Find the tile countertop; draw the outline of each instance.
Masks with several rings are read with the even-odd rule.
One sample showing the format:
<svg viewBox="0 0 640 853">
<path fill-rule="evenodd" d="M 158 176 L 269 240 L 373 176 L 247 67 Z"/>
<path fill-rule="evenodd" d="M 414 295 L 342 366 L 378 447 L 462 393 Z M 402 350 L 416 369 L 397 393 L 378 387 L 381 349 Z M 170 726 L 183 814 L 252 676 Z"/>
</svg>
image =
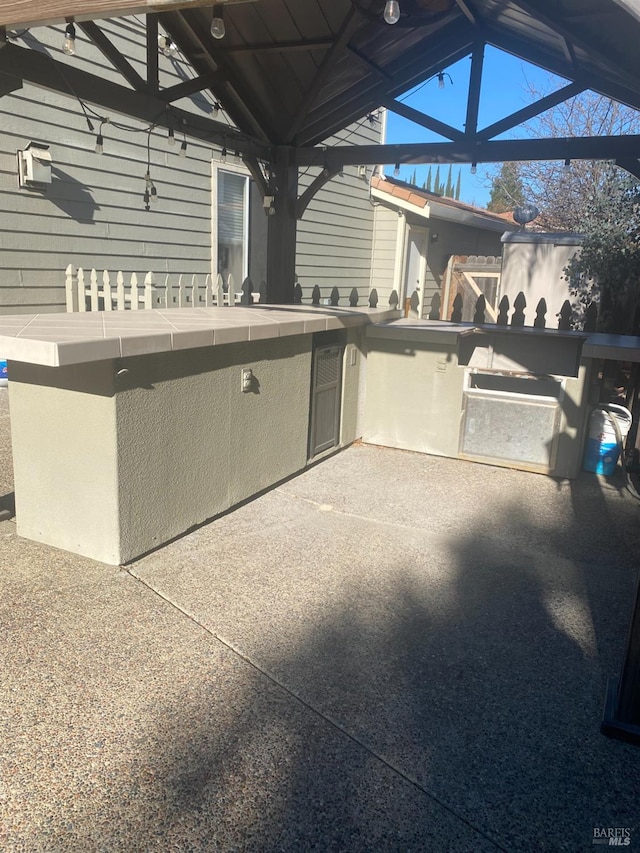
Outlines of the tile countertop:
<svg viewBox="0 0 640 853">
<path fill-rule="evenodd" d="M 302 334 L 389 321 L 397 318 L 400 313 L 388 308 L 351 308 L 329 307 L 314 308 L 306 305 L 257 305 L 250 307 L 186 308 L 128 311 L 8 315 L 0 317 L 0 358 L 55 367 L 108 359 Z"/>
</svg>

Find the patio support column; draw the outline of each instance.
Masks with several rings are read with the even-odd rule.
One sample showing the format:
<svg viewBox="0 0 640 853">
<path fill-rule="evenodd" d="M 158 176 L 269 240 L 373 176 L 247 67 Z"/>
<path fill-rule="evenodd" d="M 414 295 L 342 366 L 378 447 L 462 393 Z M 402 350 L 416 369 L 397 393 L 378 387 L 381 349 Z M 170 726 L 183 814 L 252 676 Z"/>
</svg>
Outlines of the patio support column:
<svg viewBox="0 0 640 853">
<path fill-rule="evenodd" d="M 293 155 L 293 149 L 287 146 L 278 146 L 275 150 L 274 161 L 272 165 L 275 202 L 275 214 L 268 217 L 267 252 L 267 302 L 292 304 L 294 297 L 296 246 L 298 172 Z"/>
<path fill-rule="evenodd" d="M 640 745 L 640 574 L 637 580 L 635 599 L 627 641 L 625 658 L 620 679 L 614 678 L 609 681 L 601 730 L 605 735 Z"/>
</svg>

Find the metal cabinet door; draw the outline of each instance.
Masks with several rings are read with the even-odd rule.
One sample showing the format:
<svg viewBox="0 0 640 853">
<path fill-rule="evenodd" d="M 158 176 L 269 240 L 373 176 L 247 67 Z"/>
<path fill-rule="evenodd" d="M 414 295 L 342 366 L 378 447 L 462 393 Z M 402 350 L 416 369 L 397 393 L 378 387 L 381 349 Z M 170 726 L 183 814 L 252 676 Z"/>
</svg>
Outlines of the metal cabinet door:
<svg viewBox="0 0 640 853">
<path fill-rule="evenodd" d="M 339 444 L 342 361 L 343 347 L 333 345 L 315 348 L 313 356 L 312 391 L 309 457 L 311 458 L 318 454 Z"/>
</svg>

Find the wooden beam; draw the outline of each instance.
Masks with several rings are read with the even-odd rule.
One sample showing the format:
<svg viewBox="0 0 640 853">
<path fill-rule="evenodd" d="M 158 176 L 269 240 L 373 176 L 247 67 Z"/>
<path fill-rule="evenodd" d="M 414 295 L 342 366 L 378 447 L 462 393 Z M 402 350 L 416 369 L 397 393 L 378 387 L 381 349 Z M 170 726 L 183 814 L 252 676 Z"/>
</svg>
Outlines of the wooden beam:
<svg viewBox="0 0 640 853">
<path fill-rule="evenodd" d="M 287 142 L 293 140 L 304 122 L 334 66 L 345 52 L 350 38 L 361 21 L 360 14 L 356 8 L 352 6 L 344 19 L 339 32 L 331 48 L 325 56 L 315 75 L 310 87 L 306 93 L 302 104 L 287 133 Z"/>
<path fill-rule="evenodd" d="M 210 35 L 208 27 L 203 28 L 201 18 L 193 9 L 160 15 L 160 23 L 184 55 L 189 57 L 192 66 L 200 77 L 213 72 L 219 72 L 222 88 L 220 93 L 216 92 L 216 97 L 221 101 L 226 113 L 237 128 L 251 136 L 260 137 L 266 142 L 270 137 L 270 129 L 268 119 L 253 91 L 236 78 L 232 86 L 230 81 L 233 76 L 230 70 L 227 57 L 219 53 L 217 40 Z"/>
<path fill-rule="evenodd" d="M 4 0 L 0 5 L 0 26 L 21 27 L 61 23 L 70 18 L 79 21 L 167 11 L 177 9 L 211 5 L 211 0 L 144 0 L 37 0 Z"/>
<path fill-rule="evenodd" d="M 305 41 L 295 41 L 275 43 L 263 43 L 240 45 L 227 48 L 221 46 L 219 53 L 226 55 L 232 55 L 244 53 L 275 52 L 293 52 L 315 50 L 328 49 L 333 45 L 333 41 L 329 39 L 318 38 Z"/>
<path fill-rule="evenodd" d="M 616 159 L 615 164 L 635 177 L 635 178 L 640 180 L 640 160 L 636 157 L 630 157 L 628 158 L 622 158 Z"/>
<path fill-rule="evenodd" d="M 478 132 L 477 138 L 481 140 L 487 140 L 496 136 L 577 95 L 584 91 L 587 87 L 579 83 L 572 83 L 546 96 L 497 122 L 485 128 Z"/>
<path fill-rule="evenodd" d="M 93 21 L 86 21 L 78 25 L 81 29 L 111 63 L 122 75 L 133 88 L 139 91 L 143 91 L 146 87 L 146 83 L 104 33 Z"/>
<path fill-rule="evenodd" d="M 450 140 L 462 140 L 466 137 L 463 132 L 417 110 L 407 105 L 392 98 L 382 98 L 381 105 L 393 112 L 425 128 L 433 131 Z"/>
<path fill-rule="evenodd" d="M 285 146 L 279 146 L 275 151 L 273 166 L 277 190 L 275 198 L 275 214 L 268 217 L 267 256 L 267 302 L 278 304 L 293 303 L 294 298 L 297 219 L 296 215 L 297 193 L 297 169 L 293 160 L 293 150 Z"/>
<path fill-rule="evenodd" d="M 174 107 L 169 108 L 161 98 L 148 92 L 139 92 L 85 71 L 67 62 L 59 71 L 57 62 L 45 54 L 8 43 L 0 52 L 0 81 L 25 80 L 37 86 L 92 103 L 109 112 L 129 116 L 142 122 L 162 127 L 183 128 L 189 136 L 223 146 L 225 141 L 241 154 L 269 161 L 272 155 L 272 148 L 261 141 L 231 129 L 226 124 Z"/>
<path fill-rule="evenodd" d="M 159 90 L 159 61 L 158 38 L 158 20 L 156 16 L 146 15 L 146 54 L 147 76 L 147 86 L 150 92 L 155 95 Z"/>
<path fill-rule="evenodd" d="M 269 193 L 269 187 L 259 163 L 256 157 L 244 156 L 243 161 L 250 173 L 261 194 L 262 198 Z"/>
<path fill-rule="evenodd" d="M 212 73 L 199 76 L 167 88 L 159 92 L 159 96 L 164 101 L 169 103 L 191 95 L 209 88 L 216 84 L 221 84 L 227 80 L 226 75 Z"/>
<path fill-rule="evenodd" d="M 358 118 L 377 109 L 383 97 L 393 97 L 403 94 L 423 82 L 443 68 L 467 56 L 473 46 L 473 29 L 459 21 L 457 27 L 449 26 L 446 31 L 439 33 L 438 41 L 429 51 L 429 63 L 426 67 L 423 49 L 408 51 L 402 61 L 394 64 L 394 73 L 402 83 L 397 83 L 372 74 L 366 89 L 358 89 L 356 93 L 345 92 L 342 97 L 311 112 L 295 140 L 296 145 L 314 145 L 341 129 Z"/>
<path fill-rule="evenodd" d="M 472 139 L 460 142 L 418 143 L 387 145 L 337 146 L 327 148 L 323 146 L 296 149 L 296 161 L 299 166 L 316 166 L 339 170 L 340 166 L 391 164 L 398 162 L 402 164 L 495 163 L 518 161 L 583 160 L 624 160 L 637 157 L 640 150 L 640 135 L 624 136 L 572 137 L 562 138 L 477 141 Z"/>
<path fill-rule="evenodd" d="M 469 3 L 464 0 L 455 0 L 456 4 L 471 24 L 477 25 L 477 20 L 476 16 Z"/>
<path fill-rule="evenodd" d="M 341 172 L 341 167 L 339 166 L 332 169 L 324 167 L 322 171 L 299 197 L 296 208 L 297 219 L 302 218 L 309 204 L 318 191 L 329 181 Z"/>
<path fill-rule="evenodd" d="M 477 121 L 478 117 L 484 55 L 484 43 L 475 43 L 473 50 L 468 95 L 465 128 L 465 134 L 469 137 L 474 137 L 477 131 Z"/>
<path fill-rule="evenodd" d="M 486 42 L 511 54 L 522 57 L 548 71 L 571 80 L 575 80 L 578 74 L 580 82 L 584 87 L 640 111 L 640 96 L 637 90 L 637 83 L 633 86 L 626 86 L 612 80 L 607 71 L 601 68 L 598 76 L 589 73 L 583 68 L 574 67 L 562 59 L 548 53 L 541 48 L 537 48 L 523 38 L 512 34 L 507 34 L 495 27 L 486 27 Z"/>
</svg>

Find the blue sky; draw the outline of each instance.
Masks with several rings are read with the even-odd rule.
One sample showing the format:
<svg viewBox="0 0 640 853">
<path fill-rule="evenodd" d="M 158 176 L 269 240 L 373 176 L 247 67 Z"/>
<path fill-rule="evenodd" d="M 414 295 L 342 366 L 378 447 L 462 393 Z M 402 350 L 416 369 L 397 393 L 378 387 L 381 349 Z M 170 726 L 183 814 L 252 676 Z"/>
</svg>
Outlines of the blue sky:
<svg viewBox="0 0 640 853">
<path fill-rule="evenodd" d="M 478 125 L 482 128 L 520 109 L 532 100 L 527 92 L 530 83 L 543 93 L 560 88 L 566 81 L 522 60 L 488 46 L 485 53 Z M 471 59 L 468 57 L 443 70 L 449 74 L 453 83 L 445 75 L 445 89 L 440 89 L 436 78 L 398 98 L 405 103 L 463 131 L 465 117 Z M 489 199 L 490 175 L 494 168 L 490 165 L 486 167 L 478 166 L 476 175 L 470 174 L 470 166 L 453 167 L 454 185 L 459 167 L 461 171 L 461 200 L 484 207 Z M 387 143 L 443 141 L 441 137 L 393 113 L 388 112 L 386 138 Z M 401 166 L 400 179 L 409 181 L 416 168 L 418 185 L 422 186 L 429 166 Z M 526 130 L 520 127 L 503 134 L 502 138 L 527 136 Z M 448 166 L 440 167 L 441 180 L 446 180 Z M 385 174 L 393 175 L 393 166 L 385 166 Z"/>
</svg>

